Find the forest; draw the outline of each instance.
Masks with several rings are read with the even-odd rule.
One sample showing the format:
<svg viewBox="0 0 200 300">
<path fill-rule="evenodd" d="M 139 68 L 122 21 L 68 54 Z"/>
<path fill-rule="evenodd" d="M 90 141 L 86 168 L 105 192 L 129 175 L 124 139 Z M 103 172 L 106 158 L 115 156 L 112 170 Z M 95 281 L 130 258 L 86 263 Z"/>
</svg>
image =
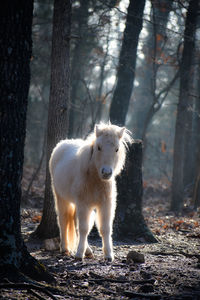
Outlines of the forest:
<svg viewBox="0 0 200 300">
<path fill-rule="evenodd" d="M 0 4 L 0 154 L 0 299 L 194 299 L 200 299 L 200 0 L 194 0 L 49 0 L 9 1 Z M 49 171 L 49 162 L 52 151 L 59 141 L 65 139 L 85 139 L 100 122 L 125 127 L 132 133 L 133 143 L 128 145 L 125 167 L 117 179 L 117 204 L 113 228 L 113 238 L 115 258 L 112 263 L 103 259 L 101 238 L 95 226 L 88 237 L 95 257 L 80 261 L 59 251 L 59 234 Z"/>
</svg>

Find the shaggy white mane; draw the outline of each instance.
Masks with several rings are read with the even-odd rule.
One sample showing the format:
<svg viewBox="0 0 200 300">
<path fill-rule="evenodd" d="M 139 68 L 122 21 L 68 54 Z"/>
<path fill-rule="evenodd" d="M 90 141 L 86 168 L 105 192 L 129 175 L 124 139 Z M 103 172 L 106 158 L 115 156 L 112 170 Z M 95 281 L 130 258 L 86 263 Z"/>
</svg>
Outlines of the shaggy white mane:
<svg viewBox="0 0 200 300">
<path fill-rule="evenodd" d="M 108 124 L 104 123 L 99 123 L 101 124 L 96 125 L 102 133 L 103 134 L 110 134 L 115 135 L 123 128 L 109 123 Z M 132 137 L 132 133 L 127 128 L 123 127 L 124 129 L 123 135 L 122 138 L 122 142 L 127 150 L 129 146 L 130 143 L 131 145 L 134 141 L 134 139 Z M 90 134 L 87 136 L 86 141 L 88 141 L 89 144 L 94 144 L 94 143 L 96 139 L 96 132 L 94 128 L 94 131 Z"/>
</svg>

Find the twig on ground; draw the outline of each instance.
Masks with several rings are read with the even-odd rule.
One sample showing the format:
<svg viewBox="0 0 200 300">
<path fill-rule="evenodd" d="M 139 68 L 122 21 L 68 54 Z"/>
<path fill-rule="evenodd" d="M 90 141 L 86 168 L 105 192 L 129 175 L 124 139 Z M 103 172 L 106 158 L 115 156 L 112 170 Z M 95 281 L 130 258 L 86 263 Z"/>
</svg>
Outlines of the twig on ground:
<svg viewBox="0 0 200 300">
<path fill-rule="evenodd" d="M 153 299 L 151 300 L 156 299 L 161 299 L 161 295 L 157 294 L 139 293 L 131 291 L 124 291 L 124 295 L 131 298 L 133 297 L 144 298 Z"/>
<path fill-rule="evenodd" d="M 155 280 L 154 279 L 138 280 L 132 280 L 116 278 L 110 278 L 102 276 L 91 271 L 90 270 L 89 274 L 94 277 L 96 278 L 92 279 L 94 278 L 89 279 L 89 281 L 97 282 L 99 283 L 107 281 L 107 282 L 116 283 L 123 283 L 140 284 L 145 284 L 149 283 L 151 284 L 155 282 Z"/>
<path fill-rule="evenodd" d="M 30 295 L 31 294 L 37 298 L 41 300 L 45 300 L 46 299 L 39 294 L 31 289 L 29 291 Z"/>
</svg>

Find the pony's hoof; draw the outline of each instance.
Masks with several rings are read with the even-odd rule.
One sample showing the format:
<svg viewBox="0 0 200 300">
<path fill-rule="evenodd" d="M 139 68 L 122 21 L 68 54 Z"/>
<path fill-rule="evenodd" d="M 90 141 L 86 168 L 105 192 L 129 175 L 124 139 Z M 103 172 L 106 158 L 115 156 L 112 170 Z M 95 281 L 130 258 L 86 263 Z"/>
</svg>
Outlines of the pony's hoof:
<svg viewBox="0 0 200 300">
<path fill-rule="evenodd" d="M 112 257 L 108 256 L 110 257 L 105 257 L 105 261 L 110 263 L 113 262 L 114 258 L 115 257 Z"/>
<path fill-rule="evenodd" d="M 75 261 L 83 262 L 83 258 L 78 256 L 75 256 Z"/>
<path fill-rule="evenodd" d="M 88 253 L 90 252 L 86 253 L 85 252 L 85 257 L 89 259 L 93 259 L 94 258 L 94 254 L 92 252 Z"/>
<path fill-rule="evenodd" d="M 63 254 L 67 256 L 68 257 L 72 256 L 71 255 L 71 252 L 69 250 L 65 250 Z"/>
<path fill-rule="evenodd" d="M 67 256 L 71 256 L 71 252 L 67 249 L 60 249 L 60 253 Z"/>
<path fill-rule="evenodd" d="M 89 246 L 86 250 L 85 255 L 86 258 L 90 258 L 90 259 L 94 258 L 93 252 Z"/>
</svg>

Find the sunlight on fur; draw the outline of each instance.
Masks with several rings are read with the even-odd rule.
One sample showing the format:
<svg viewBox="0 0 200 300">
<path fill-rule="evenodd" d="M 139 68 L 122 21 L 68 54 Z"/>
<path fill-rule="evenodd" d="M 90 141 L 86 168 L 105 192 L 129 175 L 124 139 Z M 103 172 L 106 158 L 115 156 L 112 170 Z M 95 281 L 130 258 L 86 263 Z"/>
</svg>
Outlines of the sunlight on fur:
<svg viewBox="0 0 200 300">
<path fill-rule="evenodd" d="M 117 195 L 115 178 L 121 171 L 124 165 L 128 144 L 133 142 L 130 132 L 124 127 L 119 127 L 114 124 L 102 124 L 95 125 L 94 132 L 85 140 L 80 139 L 62 140 L 57 144 L 52 153 L 49 164 L 56 211 L 58 224 L 60 231 L 60 251 L 64 252 L 68 255 L 76 251 L 75 258 L 81 260 L 86 256 L 94 257 L 92 251 L 88 244 L 87 237 L 94 224 L 94 219 L 96 223 L 99 233 L 102 239 L 104 258 L 111 262 L 114 258 L 112 240 L 112 228 L 116 205 L 116 195 Z M 94 210 L 96 211 L 95 218 L 94 217 Z"/>
</svg>

